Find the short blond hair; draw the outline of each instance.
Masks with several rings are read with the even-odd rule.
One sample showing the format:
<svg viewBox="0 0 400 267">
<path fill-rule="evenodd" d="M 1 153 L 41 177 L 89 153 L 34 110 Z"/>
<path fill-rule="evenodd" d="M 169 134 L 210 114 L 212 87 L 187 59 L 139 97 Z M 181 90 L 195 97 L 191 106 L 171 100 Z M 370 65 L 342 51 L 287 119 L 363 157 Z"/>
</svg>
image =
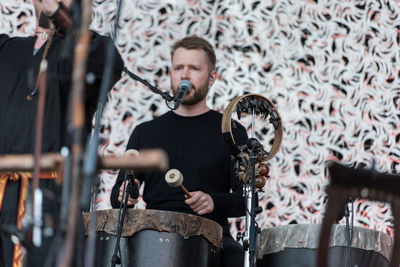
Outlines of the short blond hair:
<svg viewBox="0 0 400 267">
<path fill-rule="evenodd" d="M 206 54 L 209 60 L 210 64 L 209 63 L 210 69 L 211 70 L 215 70 L 216 61 L 216 57 L 215 52 L 213 48 L 209 42 L 202 38 L 197 36 L 188 36 L 183 39 L 178 41 L 173 44 L 171 51 L 171 59 L 172 59 L 175 53 L 178 48 L 193 49 L 199 49 L 203 50 Z"/>
</svg>

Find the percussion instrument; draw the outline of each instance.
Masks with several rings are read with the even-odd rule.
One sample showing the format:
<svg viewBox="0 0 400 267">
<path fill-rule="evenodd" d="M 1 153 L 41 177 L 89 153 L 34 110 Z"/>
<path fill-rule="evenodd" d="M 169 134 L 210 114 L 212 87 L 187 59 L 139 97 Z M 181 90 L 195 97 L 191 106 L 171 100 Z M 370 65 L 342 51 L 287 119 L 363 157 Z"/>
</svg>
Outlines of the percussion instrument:
<svg viewBox="0 0 400 267">
<path fill-rule="evenodd" d="M 271 101 L 262 95 L 256 94 L 247 94 L 235 98 L 230 102 L 224 111 L 221 124 L 222 136 L 232 157 L 234 174 L 239 178 L 243 185 L 244 196 L 246 200 L 246 208 L 247 210 L 245 220 L 246 230 L 242 233 L 238 233 L 237 239 L 242 241 L 244 252 L 244 267 L 253 266 L 255 255 L 258 227 L 256 224 L 256 214 L 263 210 L 258 206 L 256 191 L 258 189 L 262 189 L 266 183 L 266 179 L 268 178 L 269 168 L 266 162 L 273 158 L 279 150 L 282 141 L 283 129 L 280 115 Z M 263 146 L 255 137 L 256 120 L 265 120 L 268 118 L 273 127 L 274 133 L 274 140 L 270 151 L 265 150 Z M 245 144 L 236 144 L 232 128 L 237 128 L 236 123 L 232 116 L 235 112 L 239 121 L 243 115 L 251 115 L 251 135 Z"/>
<path fill-rule="evenodd" d="M 331 225 L 338 217 L 343 210 L 343 206 L 351 199 L 367 199 L 375 201 L 386 202 L 390 203 L 393 216 L 395 222 L 394 227 L 394 238 L 393 251 L 398 252 L 392 254 L 390 267 L 396 267 L 400 266 L 400 199 L 400 192 L 398 189 L 400 186 L 400 176 L 396 174 L 379 173 L 374 167 L 370 168 L 353 168 L 334 161 L 326 161 L 330 176 L 330 182 L 326 188 L 326 192 L 328 196 L 328 201 L 321 229 L 319 246 L 318 263 L 319 267 L 326 267 L 327 257 L 328 252 L 329 232 Z"/>
<path fill-rule="evenodd" d="M 200 267 L 218 267 L 220 262 L 219 253 L 222 248 L 222 227 L 215 222 L 198 216 L 184 213 L 156 210 L 150 210 L 128 209 L 126 214 L 120 242 L 121 258 L 121 262 L 122 266 L 131 267 L 151 267 L 155 266 L 160 267 L 183 267 L 187 266 Z M 110 266 L 117 236 L 118 218 L 118 209 L 97 211 L 97 227 L 96 261 L 95 266 L 102 267 Z M 91 213 L 84 213 L 84 223 L 86 234 L 88 233 L 88 228 Z"/>
<path fill-rule="evenodd" d="M 265 267 L 269 266 L 278 267 L 317 267 L 317 256 L 319 244 L 319 234 L 321 230 L 321 225 L 317 224 L 291 224 L 293 225 L 278 226 L 262 230 L 258 240 L 257 259 L 257 267 Z M 393 241 L 391 237 L 385 233 L 370 229 L 353 226 L 353 238 L 351 246 L 352 264 L 361 267 L 384 267 L 389 266 Z M 347 266 L 348 245 L 346 235 L 346 225 L 332 225 L 331 231 L 328 258 L 328 266 L 332 267 Z"/>
<path fill-rule="evenodd" d="M 271 149 L 258 159 L 261 162 L 266 162 L 273 158 L 279 150 L 282 141 L 283 129 L 280 116 L 274 104 L 269 99 L 262 95 L 256 94 L 248 94 L 237 97 L 230 102 L 224 111 L 222 121 L 221 127 L 224 140 L 228 147 L 232 155 L 237 155 L 242 152 L 243 153 L 242 149 L 237 145 L 232 132 L 232 124 L 235 125 L 232 119 L 232 115 L 236 112 L 238 116 L 239 120 L 243 113 L 249 113 L 253 112 L 253 115 L 260 115 L 265 119 L 269 116 L 269 122 L 274 126 L 274 140 Z"/>
</svg>

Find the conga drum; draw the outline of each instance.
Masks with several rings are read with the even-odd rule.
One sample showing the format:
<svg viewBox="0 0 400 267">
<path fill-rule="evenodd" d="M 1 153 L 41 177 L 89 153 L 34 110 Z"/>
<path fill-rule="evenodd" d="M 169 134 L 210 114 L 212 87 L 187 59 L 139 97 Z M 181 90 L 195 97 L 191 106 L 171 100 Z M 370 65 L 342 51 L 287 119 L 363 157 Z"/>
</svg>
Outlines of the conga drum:
<svg viewBox="0 0 400 267">
<path fill-rule="evenodd" d="M 198 216 L 184 213 L 154 210 L 127 209 L 124 224 L 120 241 L 121 265 L 116 266 L 133 267 L 190 267 L 216 267 L 220 265 L 219 253 L 222 248 L 222 227 L 215 222 Z M 96 229 L 97 234 L 95 266 L 102 267 L 110 267 L 117 239 L 119 209 L 108 210 L 96 211 L 97 223 Z M 91 213 L 85 213 L 84 218 L 85 230 L 87 235 Z"/>
<path fill-rule="evenodd" d="M 317 224 L 291 224 L 293 225 L 278 226 L 262 230 L 258 238 L 257 257 L 257 267 L 317 267 L 316 263 L 317 259 L 319 240 L 321 225 Z M 393 242 L 392 238 L 387 234 L 370 229 L 353 226 L 353 237 L 351 246 L 352 264 L 361 267 L 382 267 L 389 266 Z M 345 225 L 332 225 L 330 239 L 330 243 L 328 257 L 328 267 L 348 266 L 348 254 L 347 231 Z"/>
</svg>

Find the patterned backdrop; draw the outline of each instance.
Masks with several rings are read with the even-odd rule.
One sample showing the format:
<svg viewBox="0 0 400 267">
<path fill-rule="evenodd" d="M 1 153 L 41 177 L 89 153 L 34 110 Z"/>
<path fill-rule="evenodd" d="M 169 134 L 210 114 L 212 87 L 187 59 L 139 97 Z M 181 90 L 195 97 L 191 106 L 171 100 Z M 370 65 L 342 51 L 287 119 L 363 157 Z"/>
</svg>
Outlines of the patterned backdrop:
<svg viewBox="0 0 400 267">
<path fill-rule="evenodd" d="M 128 69 L 162 89 L 169 90 L 169 48 L 175 40 L 191 34 L 202 35 L 216 47 L 218 79 L 208 95 L 209 107 L 222 111 L 233 97 L 247 93 L 256 93 L 264 95 L 275 103 L 283 119 L 284 136 L 280 152 L 269 163 L 271 168 L 270 179 L 259 198 L 264 211 L 257 219 L 260 226 L 266 227 L 296 223 L 321 223 L 327 199 L 324 190 L 329 178 L 325 163 L 329 159 L 334 159 L 351 166 L 371 166 L 373 161 L 380 172 L 400 173 L 400 2 L 387 0 L 342 1 L 294 0 L 206 0 L 202 1 L 164 0 L 125 0 L 117 37 L 115 41 Z M 103 118 L 101 155 L 123 154 L 129 135 L 138 123 L 152 119 L 168 110 L 162 98 L 124 75 L 110 93 Z M 0 0 L 0 30 L 11 35 L 29 35 L 35 30 L 31 0 Z M 393 234 L 391 211 L 388 204 L 359 200 L 354 202 L 355 224 L 376 229 Z M 103 34 L 110 34 L 115 18 L 116 1 L 94 0 L 92 29 Z M 101 172 L 101 183 L 97 205 L 99 209 L 110 209 L 109 194 L 116 177 L 117 171 Z M 256 135 L 268 150 L 274 132 L 266 121 L 256 124 Z M 243 226 L 243 220 L 231 220 L 233 233 Z M 7 63 L 1 62 L 3 68 Z"/>
</svg>

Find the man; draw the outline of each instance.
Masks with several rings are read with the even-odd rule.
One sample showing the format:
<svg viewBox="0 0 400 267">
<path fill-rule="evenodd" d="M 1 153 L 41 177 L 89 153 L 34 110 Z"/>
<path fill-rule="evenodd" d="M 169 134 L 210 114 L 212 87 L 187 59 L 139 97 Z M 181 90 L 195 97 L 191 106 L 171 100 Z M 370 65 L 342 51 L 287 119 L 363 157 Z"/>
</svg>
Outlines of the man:
<svg viewBox="0 0 400 267">
<path fill-rule="evenodd" d="M 71 82 L 71 69 L 73 56 L 66 46 L 64 37 L 70 28 L 71 22 L 68 6 L 70 1 L 63 3 L 56 0 L 38 0 L 34 2 L 37 25 L 35 35 L 27 37 L 10 37 L 4 34 L 0 35 L 0 93 L 0 155 L 33 153 L 36 115 L 38 96 L 36 83 L 39 66 L 42 58 L 46 58 L 48 63 L 45 112 L 44 116 L 43 139 L 42 152 L 59 152 L 62 146 L 68 145 L 69 134 L 67 132 L 68 124 L 67 113 Z M 22 266 L 22 251 L 20 245 L 14 245 L 7 230 L 12 226 L 22 227 L 22 219 L 24 215 L 29 181 L 33 173 L 20 172 L 22 173 L 0 173 L 0 231 L 0 267 Z M 92 32 L 87 71 L 94 74 L 95 79 L 85 87 L 85 101 L 87 125 L 87 130 L 90 130 L 91 119 L 97 105 L 97 99 L 105 60 L 104 56 L 109 39 L 96 33 Z M 44 193 L 43 213 L 44 224 L 53 225 L 57 224 L 59 205 L 59 189 L 54 181 L 56 175 L 52 173 L 40 173 L 40 187 Z M 48 259 L 47 254 L 51 246 L 51 236 L 43 236 L 42 246 L 31 251 L 26 266 L 43 266 Z M 118 53 L 114 47 L 116 58 L 113 80 L 114 83 L 119 79 L 123 63 Z M 52 22 L 55 26 L 56 33 L 49 27 Z M 62 53 L 66 51 L 67 58 L 62 59 Z"/>
<path fill-rule="evenodd" d="M 206 105 L 206 97 L 217 76 L 215 68 L 216 57 L 212 46 L 204 39 L 194 36 L 185 38 L 174 45 L 171 52 L 172 68 L 170 74 L 172 91 L 177 95 L 179 83 L 183 80 L 189 80 L 194 87 L 185 96 L 179 108 L 149 122 L 144 123 L 136 127 L 128 142 L 127 149 L 161 148 L 165 150 L 169 156 L 170 168 L 175 168 L 181 171 L 184 177 L 184 184 L 193 197 L 185 199 L 184 195 L 179 189 L 169 187 L 164 178 L 165 173 L 137 174 L 137 183 L 145 181 L 143 197 L 148 209 L 154 209 L 184 212 L 199 215 L 214 220 L 224 228 L 222 266 L 243 266 L 243 248 L 231 237 L 227 217 L 236 217 L 245 215 L 245 201 L 242 195 L 242 187 L 232 172 L 232 165 L 230 155 L 221 133 L 221 126 L 222 114 L 212 110 Z M 113 188 L 111 196 L 111 203 L 114 208 L 118 208 L 122 200 L 124 172 L 121 171 Z M 238 124 L 235 130 L 235 140 L 240 144 L 244 144 L 248 138 L 245 129 Z M 137 199 L 128 198 L 128 206 L 136 203 Z"/>
</svg>

